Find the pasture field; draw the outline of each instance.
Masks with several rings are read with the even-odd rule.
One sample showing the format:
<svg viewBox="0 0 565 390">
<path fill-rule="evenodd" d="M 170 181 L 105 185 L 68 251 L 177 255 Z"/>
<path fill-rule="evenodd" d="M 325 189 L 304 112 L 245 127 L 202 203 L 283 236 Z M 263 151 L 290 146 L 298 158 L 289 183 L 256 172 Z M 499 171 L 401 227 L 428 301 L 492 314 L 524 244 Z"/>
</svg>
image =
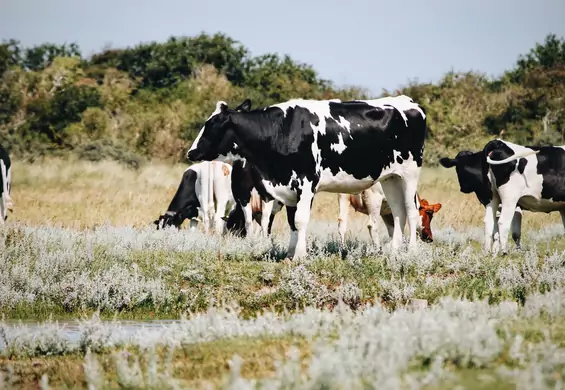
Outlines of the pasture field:
<svg viewBox="0 0 565 390">
<path fill-rule="evenodd" d="M 559 214 L 523 214 L 523 250 L 512 250 L 508 256 L 488 256 L 481 252 L 483 209 L 473 195 L 460 194 L 454 170 L 424 168 L 419 187 L 420 197 L 443 204 L 432 223 L 435 243 L 420 243 L 417 253 L 377 251 L 368 244 L 366 217 L 350 210 L 348 255 L 342 260 L 337 245 L 337 195 L 323 193 L 315 197 L 309 231 L 309 257 L 298 262 L 284 262 L 288 236 L 284 210 L 276 218 L 273 237 L 267 239 L 206 236 L 200 232 L 155 230 L 152 221 L 165 211 L 186 166 L 154 163 L 134 171 L 111 162 L 93 163 L 55 159 L 32 163 L 13 162 L 13 210 L 0 236 L 0 388 L 98 388 L 350 389 L 365 388 L 450 389 L 455 388 L 526 389 L 563 388 L 565 381 L 565 244 Z M 157 326 L 128 329 L 126 320 L 164 320 Z M 413 310 L 407 304 L 411 298 L 428 299 L 429 309 Z M 71 338 L 62 322 L 79 321 Z"/>
</svg>

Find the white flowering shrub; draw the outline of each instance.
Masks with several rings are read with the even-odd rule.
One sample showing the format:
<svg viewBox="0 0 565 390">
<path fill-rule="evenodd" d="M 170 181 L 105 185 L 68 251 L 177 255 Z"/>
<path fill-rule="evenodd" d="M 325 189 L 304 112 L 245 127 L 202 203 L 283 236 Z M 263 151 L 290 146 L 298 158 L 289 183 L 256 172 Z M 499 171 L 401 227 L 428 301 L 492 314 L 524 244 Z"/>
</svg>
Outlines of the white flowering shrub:
<svg viewBox="0 0 565 390">
<path fill-rule="evenodd" d="M 469 241 L 469 236 L 480 235 L 472 230 L 470 235 L 450 229 L 435 229 L 436 240 L 432 245 L 418 242 L 417 251 L 393 251 L 386 244 L 381 248 L 375 248 L 367 242 L 356 239 L 347 241 L 345 248 L 340 247 L 333 222 L 313 221 L 308 257 L 289 266 L 279 264 L 286 257 L 287 233 L 267 238 L 253 237 L 242 239 L 228 235 L 221 237 L 183 230 L 100 226 L 94 229 L 81 231 L 54 227 L 17 226 L 0 229 L 0 313 L 66 312 L 70 313 L 100 311 L 106 313 L 146 310 L 176 316 L 187 310 L 200 311 L 234 301 L 252 312 L 275 304 L 290 309 L 305 305 L 332 306 L 340 299 L 354 307 L 370 301 L 383 301 L 393 308 L 405 304 L 412 298 L 423 298 L 433 302 L 445 295 L 482 299 L 488 297 L 493 303 L 512 298 L 524 302 L 525 296 L 537 292 L 545 292 L 565 285 L 565 253 L 561 251 L 548 252 L 544 249 L 548 239 L 536 234 L 529 235 L 522 251 L 512 250 L 508 257 L 487 256 Z M 558 228 L 548 230 L 548 235 L 557 237 Z"/>
<path fill-rule="evenodd" d="M 523 333 L 507 330 L 534 317 L 538 321 L 548 313 L 546 300 L 565 301 L 565 291 L 557 288 L 548 295 L 535 294 L 524 309 L 505 303 L 491 305 L 486 301 L 473 301 L 444 297 L 428 309 L 413 311 L 401 308 L 391 312 L 378 305 L 368 305 L 355 311 L 341 303 L 332 310 L 307 307 L 301 312 L 283 315 L 268 310 L 254 318 L 244 318 L 238 307 L 212 308 L 205 312 L 175 321 L 139 324 L 133 327 L 121 321 L 103 322 L 96 316 L 77 325 L 78 336 L 69 334 L 65 327 L 51 321 L 36 326 L 1 323 L 0 354 L 14 358 L 84 353 L 84 379 L 90 388 L 109 387 L 111 378 L 100 363 L 98 354 L 111 348 L 118 386 L 132 388 L 190 388 L 174 369 L 174 351 L 185 346 L 225 339 L 275 338 L 286 336 L 303 337 L 310 342 L 310 356 L 303 361 L 298 349 L 290 349 L 286 355 L 277 357 L 273 373 L 267 377 L 251 378 L 242 376 L 241 369 L 244 360 L 237 355 L 225 363 L 231 368 L 219 387 L 226 389 L 267 388 L 271 389 L 306 388 L 354 389 L 369 388 L 416 388 L 443 383 L 458 383 L 455 368 L 476 369 L 489 368 L 493 380 L 503 380 L 520 388 L 555 389 L 557 373 L 564 373 L 565 349 L 547 335 L 539 341 L 526 341 Z M 565 319 L 565 305 L 561 304 L 550 309 L 555 318 Z M 10 373 L 3 370 L 3 381 L 10 381 Z M 158 357 L 156 348 L 164 348 L 165 352 Z M 500 364 L 502 356 L 507 356 L 508 364 Z"/>
</svg>

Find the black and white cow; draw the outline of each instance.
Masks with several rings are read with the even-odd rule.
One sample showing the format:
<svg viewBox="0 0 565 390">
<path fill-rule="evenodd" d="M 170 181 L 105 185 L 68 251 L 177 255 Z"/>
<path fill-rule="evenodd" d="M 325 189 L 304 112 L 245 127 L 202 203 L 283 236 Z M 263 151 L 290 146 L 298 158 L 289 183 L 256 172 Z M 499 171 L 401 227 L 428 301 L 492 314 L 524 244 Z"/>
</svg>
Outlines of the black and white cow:
<svg viewBox="0 0 565 390">
<path fill-rule="evenodd" d="M 500 249 L 506 253 L 508 231 L 516 205 L 527 211 L 548 213 L 559 210 L 562 220 L 565 227 L 565 146 L 524 146 L 498 139 L 490 142 L 485 146 L 484 151 L 489 168 L 488 174 L 493 186 L 493 198 L 487 208 L 485 216 L 485 231 L 486 249 L 491 250 L 492 240 L 495 222 L 495 214 L 500 203 L 501 210 L 498 222 L 498 229 L 500 236 Z"/>
<path fill-rule="evenodd" d="M 12 211 L 13 205 L 11 194 L 11 160 L 8 152 L 0 145 L 0 195 L 1 199 L 0 204 L 0 224 L 4 224 L 8 216 L 8 210 Z"/>
<path fill-rule="evenodd" d="M 213 221 L 216 233 L 223 233 L 224 223 L 222 219 L 226 213 L 231 211 L 235 205 L 231 190 L 231 173 L 232 167 L 228 164 L 218 161 L 206 162 L 191 165 L 184 173 L 178 188 L 168 207 L 167 212 L 154 221 L 158 229 L 167 226 L 179 227 L 185 219 L 189 219 L 191 231 L 195 229 L 197 225 L 196 219 L 201 214 L 205 232 L 208 233 Z"/>
<path fill-rule="evenodd" d="M 231 189 L 236 203 L 235 207 L 230 213 L 228 217 L 223 217 L 226 222 L 226 229 L 237 235 L 245 237 L 253 234 L 253 219 L 261 226 L 261 234 L 264 236 L 270 235 L 274 216 L 282 209 L 282 204 L 272 199 L 268 194 L 263 183 L 263 179 L 256 167 L 252 164 L 245 160 L 238 159 L 233 162 L 232 171 Z"/>
<path fill-rule="evenodd" d="M 488 168 L 484 151 L 474 152 L 466 150 L 458 153 L 453 159 L 444 157 L 439 160 L 440 164 L 446 168 L 450 168 L 455 167 L 461 193 L 468 194 L 474 193 L 481 204 L 485 207 L 491 202 L 493 195 L 492 188 L 492 184 L 488 176 Z M 520 247 L 522 215 L 522 210 L 518 205 L 515 209 L 510 229 L 512 237 L 517 247 Z M 498 240 L 498 224 L 495 222 L 495 230 L 492 235 Z M 498 215 L 495 220 L 498 221 Z"/>
<path fill-rule="evenodd" d="M 266 190 L 271 197 L 287 206 L 288 221 L 291 231 L 288 256 L 298 258 L 306 255 L 306 233 L 314 194 L 321 191 L 343 193 L 358 193 L 372 186 L 376 181 L 380 181 L 393 213 L 395 225 L 391 247 L 396 250 L 402 242 L 402 231 L 407 215 L 410 229 L 410 248 L 415 248 L 418 211 L 413 203 L 423 159 L 424 142 L 426 135 L 426 116 L 424 110 L 409 97 L 402 96 L 360 101 L 318 100 L 296 99 L 247 112 L 238 112 L 241 108 L 250 107 L 251 103 L 248 99 L 234 110 L 229 109 L 227 103 L 219 101 L 186 155 L 192 161 L 211 160 L 234 153 L 253 163 L 261 174 Z"/>
<path fill-rule="evenodd" d="M 522 210 L 537 212 L 546 212 L 559 211 L 565 226 L 565 151 L 563 146 L 528 147 L 497 139 L 486 144 L 482 151 L 477 153 L 461 152 L 453 159 L 442 158 L 439 162 L 446 167 L 457 166 L 462 193 L 465 185 L 468 194 L 472 188 L 481 187 L 479 199 L 486 208 L 485 215 L 485 235 L 484 248 L 488 251 L 498 251 L 498 245 L 493 245 L 493 240 L 500 240 L 500 249 L 506 254 L 508 230 L 519 247 L 521 235 Z M 475 167 L 470 170 L 471 161 Z M 500 209 L 500 217 L 496 215 Z M 464 175 L 460 174 L 460 169 Z"/>
</svg>

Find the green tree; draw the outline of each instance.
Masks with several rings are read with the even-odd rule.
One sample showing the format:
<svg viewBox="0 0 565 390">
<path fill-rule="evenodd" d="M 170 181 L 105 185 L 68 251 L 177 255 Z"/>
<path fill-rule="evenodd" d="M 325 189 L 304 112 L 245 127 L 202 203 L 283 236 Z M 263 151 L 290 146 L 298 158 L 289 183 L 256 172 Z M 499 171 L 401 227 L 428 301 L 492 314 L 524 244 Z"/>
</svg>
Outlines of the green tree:
<svg viewBox="0 0 565 390">
<path fill-rule="evenodd" d="M 56 57 L 82 57 L 78 45 L 75 43 L 58 45 L 49 43 L 45 43 L 24 50 L 23 53 L 22 66 L 27 70 L 36 71 L 41 70 L 49 66 Z"/>
</svg>

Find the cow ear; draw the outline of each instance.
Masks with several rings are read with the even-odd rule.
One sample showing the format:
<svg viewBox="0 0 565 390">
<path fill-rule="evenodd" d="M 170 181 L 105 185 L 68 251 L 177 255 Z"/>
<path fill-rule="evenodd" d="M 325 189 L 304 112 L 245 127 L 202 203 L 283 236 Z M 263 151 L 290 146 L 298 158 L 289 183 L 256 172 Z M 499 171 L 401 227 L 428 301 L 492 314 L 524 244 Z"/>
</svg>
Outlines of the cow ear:
<svg viewBox="0 0 565 390">
<path fill-rule="evenodd" d="M 451 159 L 447 157 L 444 157 L 440 159 L 439 162 L 442 166 L 446 168 L 450 168 L 456 165 L 457 162 L 456 159 Z"/>
<path fill-rule="evenodd" d="M 221 218 L 224 222 L 228 222 L 228 217 L 224 216 L 221 217 Z"/>
<path fill-rule="evenodd" d="M 420 205 L 423 206 L 428 206 L 429 204 L 427 200 L 425 199 L 420 199 Z"/>
<path fill-rule="evenodd" d="M 440 210 L 442 206 L 441 203 L 437 203 L 433 205 L 431 205 L 432 211 L 433 209 L 434 213 L 436 213 Z"/>
<path fill-rule="evenodd" d="M 216 105 L 216 111 L 219 112 L 223 112 L 228 110 L 228 106 L 226 102 L 224 101 L 218 101 Z"/>
<path fill-rule="evenodd" d="M 250 99 L 246 99 L 246 100 L 242 102 L 239 106 L 237 106 L 235 110 L 238 111 L 247 112 L 251 110 L 251 103 Z"/>
</svg>

